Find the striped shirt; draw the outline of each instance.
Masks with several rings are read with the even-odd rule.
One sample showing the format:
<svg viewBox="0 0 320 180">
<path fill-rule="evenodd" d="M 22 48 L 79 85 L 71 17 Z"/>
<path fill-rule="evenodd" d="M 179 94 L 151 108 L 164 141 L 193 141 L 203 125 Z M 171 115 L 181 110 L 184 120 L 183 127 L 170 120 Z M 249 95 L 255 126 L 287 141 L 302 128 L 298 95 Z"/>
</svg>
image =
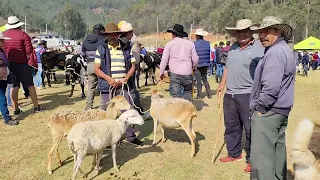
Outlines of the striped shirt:
<svg viewBox="0 0 320 180">
<path fill-rule="evenodd" d="M 114 79 L 122 79 L 126 77 L 125 59 L 124 58 L 123 52 L 120 47 L 120 44 L 115 48 L 109 44 L 108 43 L 108 47 L 110 51 L 111 63 L 111 77 Z M 96 57 L 94 62 L 100 64 L 101 62 L 100 54 L 98 50 L 96 52 Z M 131 57 L 131 63 L 133 63 L 136 61 L 134 57 Z"/>
</svg>

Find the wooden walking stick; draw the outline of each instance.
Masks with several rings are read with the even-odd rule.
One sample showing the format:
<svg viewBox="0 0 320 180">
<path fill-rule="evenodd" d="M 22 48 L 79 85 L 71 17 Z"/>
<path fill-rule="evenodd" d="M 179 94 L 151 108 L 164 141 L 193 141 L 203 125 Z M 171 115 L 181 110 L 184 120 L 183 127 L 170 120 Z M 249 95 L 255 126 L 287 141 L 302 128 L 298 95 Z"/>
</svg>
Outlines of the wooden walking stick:
<svg viewBox="0 0 320 180">
<path fill-rule="evenodd" d="M 216 154 L 216 149 L 218 141 L 218 136 L 220 128 L 220 126 L 222 119 L 222 112 L 223 114 L 222 109 L 223 111 L 222 102 L 222 94 L 224 93 L 220 92 L 219 91 L 217 103 L 218 107 L 218 126 L 216 136 L 216 140 L 213 151 L 212 164 L 213 166 Z"/>
</svg>

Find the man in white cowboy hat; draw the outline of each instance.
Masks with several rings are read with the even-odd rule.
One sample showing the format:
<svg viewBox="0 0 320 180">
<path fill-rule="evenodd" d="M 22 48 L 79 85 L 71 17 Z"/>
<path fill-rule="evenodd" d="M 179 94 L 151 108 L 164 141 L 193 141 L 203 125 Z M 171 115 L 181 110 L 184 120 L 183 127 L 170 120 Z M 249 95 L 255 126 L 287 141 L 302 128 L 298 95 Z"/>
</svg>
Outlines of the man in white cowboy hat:
<svg viewBox="0 0 320 180">
<path fill-rule="evenodd" d="M 251 93 L 253 85 L 253 79 L 254 69 L 263 55 L 264 49 L 262 46 L 260 41 L 254 40 L 253 33 L 250 28 L 253 24 L 251 20 L 247 19 L 242 19 L 237 22 L 235 27 L 225 27 L 226 31 L 237 40 L 230 48 L 228 53 L 223 72 L 223 78 L 217 90 L 220 97 L 225 87 L 227 88 L 224 97 L 224 109 L 225 133 L 225 137 L 227 144 L 228 156 L 224 157 L 219 160 L 222 162 L 233 162 L 242 160 L 242 133 L 244 127 L 246 138 L 245 148 L 246 156 L 246 161 L 247 165 L 244 171 L 250 173 L 251 169 L 250 152 L 251 124 L 249 106 L 250 93 Z"/>
<path fill-rule="evenodd" d="M 189 40 L 183 38 L 188 37 L 188 33 L 184 32 L 184 27 L 179 24 L 175 24 L 172 29 L 166 31 L 172 33 L 173 40 L 166 44 L 162 57 L 160 65 L 160 79 L 164 79 L 164 72 L 167 65 L 169 65 L 170 77 L 170 86 L 172 87 L 171 92 L 173 97 L 178 97 L 186 99 L 190 101 L 192 100 L 192 91 L 193 77 L 192 73 L 197 67 L 199 58 L 195 49 L 194 44 Z M 183 94 L 181 92 L 183 88 Z"/>
<path fill-rule="evenodd" d="M 127 45 L 119 41 L 119 36 L 124 33 L 119 30 L 117 25 L 113 23 L 108 23 L 105 28 L 105 32 L 101 32 L 101 34 L 105 34 L 107 38 L 107 44 L 104 44 L 97 47 L 96 56 L 94 63 L 94 67 L 95 73 L 98 78 L 98 89 L 100 92 L 101 103 L 100 108 L 105 110 L 107 103 L 111 100 L 109 94 L 119 95 L 123 93 L 123 95 L 128 102 L 133 103 L 129 96 L 130 91 L 128 90 L 134 89 L 135 85 L 134 86 L 135 62 L 135 58 L 131 56 L 130 48 L 127 48 Z M 135 135 L 133 127 L 128 127 L 126 131 L 126 138 L 128 142 L 138 145 L 144 145 Z M 122 88 L 123 83 L 126 83 L 122 93 Z"/>
<path fill-rule="evenodd" d="M 210 86 L 207 79 L 208 68 L 210 65 L 211 57 L 210 50 L 211 52 L 210 42 L 203 39 L 203 37 L 208 35 L 208 32 L 203 30 L 204 29 L 196 29 L 196 31 L 194 34 L 196 38 L 196 40 L 194 43 L 197 54 L 199 58 L 198 64 L 197 66 L 197 70 L 195 73 L 195 75 L 197 83 L 197 99 L 202 99 L 202 85 L 201 81 L 203 81 L 207 93 L 207 97 L 210 99 L 212 98 L 210 90 Z"/>
<path fill-rule="evenodd" d="M 34 112 L 38 112 L 44 110 L 38 103 L 37 94 L 34 86 L 33 81 L 32 71 L 28 64 L 28 60 L 33 52 L 33 47 L 29 35 L 21 30 L 21 26 L 25 24 L 19 20 L 16 16 L 9 16 L 8 19 L 7 24 L 5 25 L 8 30 L 4 32 L 4 35 L 12 39 L 9 40 L 5 40 L 5 51 L 9 60 L 11 70 L 15 77 L 14 87 L 12 91 L 12 97 L 14 109 L 14 114 L 19 115 L 22 111 L 18 107 L 18 92 L 20 83 L 24 86 L 28 88 L 34 107 Z"/>
<path fill-rule="evenodd" d="M 125 48 L 131 51 L 136 61 L 135 62 L 136 66 L 139 66 L 140 58 L 140 50 L 136 48 L 139 47 L 138 42 L 136 39 L 133 39 L 134 35 L 135 37 L 133 30 L 136 29 L 132 27 L 131 23 L 126 22 L 124 21 L 120 21 L 118 24 L 120 28 L 119 28 L 121 32 L 125 32 L 120 36 L 119 40 L 127 47 Z M 136 109 L 141 113 L 140 111 L 144 111 L 140 101 L 140 95 L 135 85 L 133 89 L 131 89 L 131 93 L 133 96 L 134 102 L 137 107 L 140 107 Z M 137 73 L 138 72 L 135 72 L 135 76 L 133 77 L 135 80 Z M 147 115 L 146 118 L 149 114 L 149 113 L 145 114 Z"/>
<path fill-rule="evenodd" d="M 286 138 L 285 133 L 288 122 L 288 117 L 293 105 L 294 97 L 295 72 L 296 70 L 294 53 L 287 43 L 292 35 L 292 29 L 288 24 L 284 24 L 281 19 L 272 16 L 268 16 L 263 19 L 261 23 L 250 29 L 259 31 L 259 37 L 262 44 L 266 49 L 263 58 L 259 63 L 256 69 L 254 79 L 254 84 L 250 99 L 250 105 L 252 124 L 251 130 L 252 134 L 251 138 L 252 142 L 251 147 L 251 161 L 252 165 L 251 180 L 265 180 L 274 179 L 285 180 L 287 168 L 286 153 Z"/>
</svg>

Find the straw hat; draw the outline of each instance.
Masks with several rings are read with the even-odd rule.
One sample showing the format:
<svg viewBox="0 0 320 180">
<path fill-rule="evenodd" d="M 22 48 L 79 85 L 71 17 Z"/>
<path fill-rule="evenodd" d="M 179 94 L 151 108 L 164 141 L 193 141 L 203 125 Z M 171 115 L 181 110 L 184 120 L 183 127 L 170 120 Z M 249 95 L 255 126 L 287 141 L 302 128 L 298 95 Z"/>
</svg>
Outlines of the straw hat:
<svg viewBox="0 0 320 180">
<path fill-rule="evenodd" d="M 268 28 L 274 28 L 279 30 L 283 33 L 281 33 L 282 36 L 285 40 L 286 41 L 290 40 L 291 36 L 292 38 L 293 31 L 292 27 L 290 25 L 283 23 L 282 24 L 282 19 L 281 19 L 277 17 L 272 16 L 268 16 L 264 18 L 263 19 L 261 23 L 254 24 L 250 29 L 253 30 L 258 30 Z"/>
<path fill-rule="evenodd" d="M 5 40 L 10 40 L 12 38 L 6 37 L 4 36 L 3 32 L 0 31 L 0 39 Z"/>
<path fill-rule="evenodd" d="M 208 34 L 208 32 L 203 30 L 204 29 L 196 29 L 196 32 L 192 34 L 202 36 L 207 36 Z"/>
<path fill-rule="evenodd" d="M 135 28 L 132 27 L 131 23 L 123 22 L 125 23 L 122 23 L 119 29 L 121 30 L 119 31 L 125 32 L 129 32 L 134 30 Z"/>
<path fill-rule="evenodd" d="M 20 22 L 20 20 L 15 16 L 9 16 L 8 19 L 6 26 L 5 24 L 6 29 L 14 29 L 20 27 L 26 23 Z"/>
<path fill-rule="evenodd" d="M 234 37 L 236 31 L 244 30 L 250 28 L 253 24 L 253 22 L 249 19 L 240 19 L 242 20 L 238 20 L 235 27 L 225 27 L 226 30 L 228 34 L 229 34 Z"/>
</svg>

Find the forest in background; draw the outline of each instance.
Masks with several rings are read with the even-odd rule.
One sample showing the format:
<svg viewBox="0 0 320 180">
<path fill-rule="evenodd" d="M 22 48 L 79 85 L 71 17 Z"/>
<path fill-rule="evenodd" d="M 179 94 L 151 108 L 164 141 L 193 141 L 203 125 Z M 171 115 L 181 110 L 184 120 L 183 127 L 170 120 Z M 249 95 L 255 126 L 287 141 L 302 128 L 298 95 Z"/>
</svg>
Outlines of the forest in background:
<svg viewBox="0 0 320 180">
<path fill-rule="evenodd" d="M 271 15 L 280 17 L 294 28 L 294 43 L 302 40 L 307 36 L 313 36 L 320 37 L 320 20 L 318 17 L 320 14 L 320 0 L 164 0 L 62 0 L 16 0 L 12 1 L 8 0 L 1 0 L 0 9 L 0 16 L 5 17 L 14 14 L 23 20 L 25 15 L 27 18 L 27 23 L 30 24 L 30 31 L 39 29 L 40 28 L 44 29 L 47 23 L 49 29 L 70 38 L 79 39 L 83 37 L 92 28 L 94 24 L 99 23 L 105 24 L 111 21 L 117 22 L 121 20 L 130 21 L 137 30 L 137 34 L 144 34 L 155 33 L 157 29 L 157 17 L 160 32 L 172 27 L 175 23 L 179 23 L 185 26 L 187 31 L 193 23 L 193 27 L 202 27 L 207 30 L 214 33 L 225 34 L 224 26 L 234 26 L 236 21 L 243 18 L 248 18 L 256 22 L 260 21 L 264 16 Z"/>
</svg>

